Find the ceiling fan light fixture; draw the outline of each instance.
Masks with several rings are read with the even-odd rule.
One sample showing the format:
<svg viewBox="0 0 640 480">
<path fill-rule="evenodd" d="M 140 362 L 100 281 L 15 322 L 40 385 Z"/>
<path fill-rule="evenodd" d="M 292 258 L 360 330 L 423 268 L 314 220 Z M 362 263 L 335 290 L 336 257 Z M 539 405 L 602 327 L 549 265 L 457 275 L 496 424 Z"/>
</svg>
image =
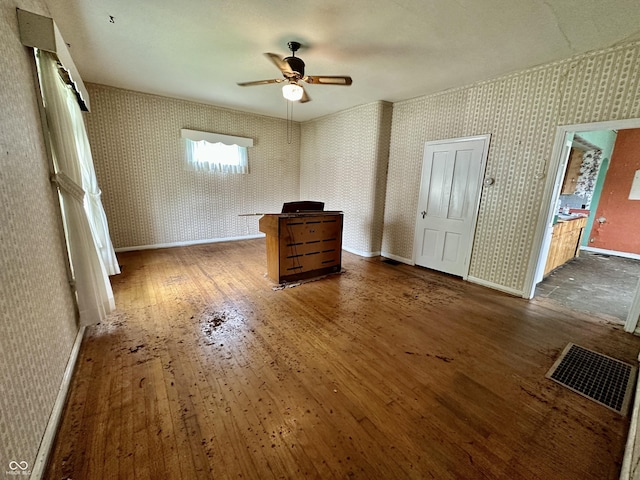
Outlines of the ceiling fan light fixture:
<svg viewBox="0 0 640 480">
<path fill-rule="evenodd" d="M 291 102 L 308 103 L 311 99 L 299 82 L 304 82 L 308 84 L 348 86 L 352 84 L 352 79 L 348 76 L 313 76 L 305 75 L 305 64 L 303 60 L 295 56 L 296 51 L 302 46 L 299 42 L 288 42 L 289 49 L 292 51 L 290 56 L 283 58 L 279 55 L 274 53 L 265 53 L 265 55 L 282 73 L 283 78 L 245 82 L 238 83 L 238 85 L 243 87 L 248 86 L 262 85 L 285 82 L 282 89 L 283 98 Z"/>
<path fill-rule="evenodd" d="M 283 86 L 282 91 L 284 98 L 290 101 L 297 101 L 301 99 L 303 95 L 304 91 L 301 86 L 294 83 L 290 83 Z"/>
</svg>

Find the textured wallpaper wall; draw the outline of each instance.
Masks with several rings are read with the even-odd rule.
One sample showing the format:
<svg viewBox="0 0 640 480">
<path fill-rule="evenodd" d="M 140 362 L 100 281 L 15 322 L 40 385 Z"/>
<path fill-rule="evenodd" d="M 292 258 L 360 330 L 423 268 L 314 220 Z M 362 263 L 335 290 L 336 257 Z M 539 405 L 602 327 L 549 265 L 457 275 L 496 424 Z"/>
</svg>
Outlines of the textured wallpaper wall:
<svg viewBox="0 0 640 480">
<path fill-rule="evenodd" d="M 290 145 L 287 140 L 287 125 L 285 120 L 249 114 L 222 108 L 92 84 L 88 84 L 92 110 L 85 118 L 104 206 L 109 221 L 112 240 L 116 248 L 156 245 L 203 240 L 233 238 L 259 234 L 257 217 L 238 217 L 243 213 L 280 212 L 283 202 L 299 200 L 299 180 L 300 128 L 298 123 L 292 123 L 293 133 Z M 180 132 L 184 128 L 254 138 L 254 147 L 248 149 L 250 173 L 246 175 L 188 171 L 184 169 Z"/>
<path fill-rule="evenodd" d="M 384 212 L 384 201 L 391 129 L 392 105 L 386 102 L 375 102 L 301 124 L 301 199 L 324 201 L 326 210 L 344 210 L 343 248 L 362 255 L 376 255 L 380 253 Z"/>
<path fill-rule="evenodd" d="M 37 0 L 0 0 L 0 171 L 0 477 L 4 478 L 11 462 L 26 462 L 31 469 L 54 403 L 77 331 L 74 306 L 66 275 L 65 258 L 55 196 L 52 191 L 37 105 L 37 92 L 32 69 L 34 55 L 19 42 L 16 15 L 16 6 L 42 15 L 47 13 L 43 3 Z"/>
<path fill-rule="evenodd" d="M 541 201 L 557 125 L 563 125 L 640 117 L 640 43 L 634 43 L 584 55 L 462 88 L 394 104 L 382 252 L 411 261 L 422 157 L 426 141 L 491 133 L 491 139 L 486 175 L 496 178 L 495 185 L 483 188 L 478 222 L 471 260 L 470 276 L 514 292 L 523 291 Z"/>
</svg>

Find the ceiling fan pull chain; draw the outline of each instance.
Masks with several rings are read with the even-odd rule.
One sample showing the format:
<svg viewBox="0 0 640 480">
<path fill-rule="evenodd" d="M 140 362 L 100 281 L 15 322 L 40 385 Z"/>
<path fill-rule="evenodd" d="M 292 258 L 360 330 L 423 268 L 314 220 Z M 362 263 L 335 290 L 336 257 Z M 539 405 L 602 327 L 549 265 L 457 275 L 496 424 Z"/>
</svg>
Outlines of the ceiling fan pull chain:
<svg viewBox="0 0 640 480">
<path fill-rule="evenodd" d="M 286 130 L 287 134 L 287 144 L 291 145 L 292 141 L 292 126 L 293 108 L 293 104 L 294 102 L 286 100 L 287 108 L 287 126 Z"/>
</svg>

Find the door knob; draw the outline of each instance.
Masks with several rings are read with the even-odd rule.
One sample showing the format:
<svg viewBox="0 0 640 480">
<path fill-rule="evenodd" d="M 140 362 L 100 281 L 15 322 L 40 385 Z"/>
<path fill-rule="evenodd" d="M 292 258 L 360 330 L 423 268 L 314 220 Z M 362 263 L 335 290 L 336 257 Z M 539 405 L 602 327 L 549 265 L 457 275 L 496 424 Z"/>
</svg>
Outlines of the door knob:
<svg viewBox="0 0 640 480">
<path fill-rule="evenodd" d="M 421 214 L 423 219 L 424 219 L 427 213 L 426 211 L 422 211 Z"/>
</svg>

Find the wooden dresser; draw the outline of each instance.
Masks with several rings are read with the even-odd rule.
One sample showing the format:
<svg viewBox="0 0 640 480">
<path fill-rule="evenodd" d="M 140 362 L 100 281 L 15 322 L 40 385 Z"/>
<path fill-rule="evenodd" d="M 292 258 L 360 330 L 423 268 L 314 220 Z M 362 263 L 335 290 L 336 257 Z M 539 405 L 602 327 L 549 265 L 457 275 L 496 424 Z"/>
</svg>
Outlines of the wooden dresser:
<svg viewBox="0 0 640 480">
<path fill-rule="evenodd" d="M 343 218 L 342 212 L 320 211 L 312 212 L 267 214 L 259 219 L 259 230 L 266 235 L 268 277 L 275 282 L 280 283 L 300 280 L 337 272 L 341 271 L 341 261 Z"/>
</svg>

